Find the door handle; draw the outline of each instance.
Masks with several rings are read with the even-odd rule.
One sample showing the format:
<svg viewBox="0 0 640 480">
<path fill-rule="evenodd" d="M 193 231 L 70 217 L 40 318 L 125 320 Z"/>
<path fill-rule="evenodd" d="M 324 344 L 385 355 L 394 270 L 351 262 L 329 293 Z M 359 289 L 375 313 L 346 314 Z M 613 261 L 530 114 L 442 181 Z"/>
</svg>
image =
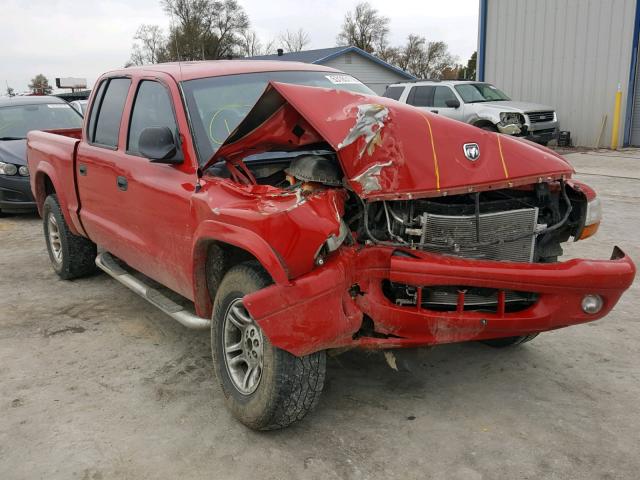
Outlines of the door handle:
<svg viewBox="0 0 640 480">
<path fill-rule="evenodd" d="M 85 176 L 87 175 L 87 169 L 86 165 L 82 164 L 80 164 L 79 167 L 79 171 L 80 175 Z"/>
<path fill-rule="evenodd" d="M 118 189 L 122 191 L 126 191 L 128 187 L 128 182 L 126 178 L 122 176 L 118 176 L 117 179 L 117 185 Z"/>
<path fill-rule="evenodd" d="M 437 110 L 431 110 L 432 113 L 438 114 L 440 112 Z"/>
</svg>

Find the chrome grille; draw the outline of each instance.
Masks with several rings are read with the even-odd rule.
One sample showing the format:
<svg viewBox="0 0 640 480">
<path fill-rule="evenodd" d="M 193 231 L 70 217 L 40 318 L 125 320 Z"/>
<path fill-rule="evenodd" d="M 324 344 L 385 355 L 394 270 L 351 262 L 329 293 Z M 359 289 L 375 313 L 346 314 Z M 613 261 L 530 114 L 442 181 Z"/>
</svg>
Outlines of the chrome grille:
<svg viewBox="0 0 640 480">
<path fill-rule="evenodd" d="M 425 213 L 421 216 L 422 230 L 421 243 L 441 245 L 427 248 L 427 250 L 442 253 L 446 253 L 468 258 L 523 262 L 531 262 L 533 258 L 538 212 L 538 208 L 528 208 L 491 213 L 479 214 L 479 242 L 491 242 L 515 238 L 525 234 L 530 234 L 523 238 L 505 243 L 471 248 L 464 247 L 477 243 L 476 215 L 458 216 L 450 216 Z"/>
<path fill-rule="evenodd" d="M 548 122 L 553 121 L 554 117 L 554 111 L 542 111 L 540 112 L 528 112 L 527 115 L 531 123 L 535 123 Z"/>
</svg>

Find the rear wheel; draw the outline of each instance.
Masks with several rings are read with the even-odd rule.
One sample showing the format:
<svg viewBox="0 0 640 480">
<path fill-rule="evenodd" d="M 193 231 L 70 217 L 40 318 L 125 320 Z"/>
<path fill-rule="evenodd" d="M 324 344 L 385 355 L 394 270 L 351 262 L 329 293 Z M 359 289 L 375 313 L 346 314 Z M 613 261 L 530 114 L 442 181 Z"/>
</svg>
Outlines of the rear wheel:
<svg viewBox="0 0 640 480">
<path fill-rule="evenodd" d="M 86 238 L 72 234 L 69 230 L 59 205 L 56 194 L 46 197 L 43 208 L 43 222 L 45 238 L 49 255 L 53 268 L 60 278 L 67 280 L 83 276 L 92 273 L 96 270 L 95 261 L 97 253 L 96 245 Z"/>
<path fill-rule="evenodd" d="M 274 347 L 243 305 L 243 296 L 270 285 L 271 279 L 258 265 L 247 263 L 232 268 L 223 279 L 215 297 L 211 331 L 212 351 L 214 367 L 228 407 L 236 418 L 248 427 L 259 430 L 270 430 L 282 428 L 300 420 L 316 406 L 323 388 L 326 366 L 326 352 L 318 352 L 302 357 L 296 357 L 285 351 Z"/>
<path fill-rule="evenodd" d="M 484 340 L 481 342 L 492 347 L 497 348 L 502 348 L 520 345 L 529 342 L 535 338 L 540 334 L 536 333 L 527 335 L 501 338 L 496 339 Z"/>
</svg>

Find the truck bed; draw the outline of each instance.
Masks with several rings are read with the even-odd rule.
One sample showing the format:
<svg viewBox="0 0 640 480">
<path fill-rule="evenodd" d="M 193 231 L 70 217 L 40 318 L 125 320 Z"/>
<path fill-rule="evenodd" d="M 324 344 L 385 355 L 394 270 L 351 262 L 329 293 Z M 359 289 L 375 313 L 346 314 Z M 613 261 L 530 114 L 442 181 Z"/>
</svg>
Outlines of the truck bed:
<svg viewBox="0 0 640 480">
<path fill-rule="evenodd" d="M 27 136 L 27 159 L 30 172 L 36 172 L 31 177 L 31 188 L 34 193 L 40 214 L 42 214 L 42 205 L 48 191 L 53 185 L 67 223 L 74 234 L 83 234 L 82 228 L 78 218 L 79 204 L 76 187 L 76 177 L 75 166 L 76 150 L 82 134 L 82 129 L 60 129 L 47 131 L 30 131 Z"/>
</svg>

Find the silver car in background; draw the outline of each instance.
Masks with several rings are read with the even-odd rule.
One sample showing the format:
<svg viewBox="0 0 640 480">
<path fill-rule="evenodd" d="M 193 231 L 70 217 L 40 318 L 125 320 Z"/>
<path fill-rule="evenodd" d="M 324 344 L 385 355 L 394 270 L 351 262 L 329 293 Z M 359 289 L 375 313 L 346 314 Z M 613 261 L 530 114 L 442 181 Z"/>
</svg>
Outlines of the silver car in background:
<svg viewBox="0 0 640 480">
<path fill-rule="evenodd" d="M 558 137 L 558 124 L 556 112 L 552 107 L 532 103 L 513 101 L 499 89 L 489 83 L 472 81 L 433 81 L 421 80 L 390 85 L 383 96 L 435 113 L 485 129 L 511 135 L 524 137 L 544 145 Z"/>
</svg>

